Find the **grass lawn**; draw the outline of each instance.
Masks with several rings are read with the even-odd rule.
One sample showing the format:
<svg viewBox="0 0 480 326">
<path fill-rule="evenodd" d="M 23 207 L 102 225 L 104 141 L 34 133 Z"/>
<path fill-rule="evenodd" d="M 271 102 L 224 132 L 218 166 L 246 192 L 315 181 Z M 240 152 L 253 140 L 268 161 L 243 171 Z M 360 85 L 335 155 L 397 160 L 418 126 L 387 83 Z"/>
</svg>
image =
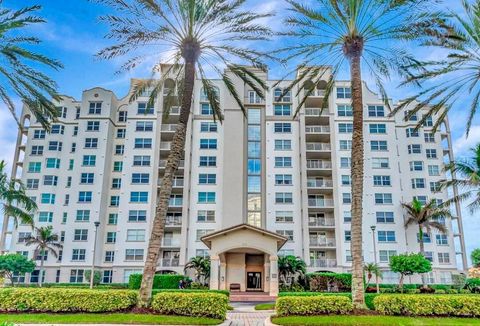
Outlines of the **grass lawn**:
<svg viewBox="0 0 480 326">
<path fill-rule="evenodd" d="M 173 316 L 167 315 L 139 314 L 127 313 L 116 313 L 108 314 L 104 313 L 94 314 L 89 313 L 63 314 L 53 314 L 43 313 L 33 314 L 25 313 L 23 314 L 0 314 L 0 323 L 4 322 L 23 323 L 41 323 L 64 324 L 87 324 L 91 323 L 100 324 L 147 324 L 170 325 L 217 325 L 223 322 L 221 320 L 202 317 Z"/>
<path fill-rule="evenodd" d="M 272 318 L 272 323 L 280 325 L 351 325 L 360 326 L 383 325 L 421 326 L 440 325 L 444 326 L 457 325 L 480 325 L 480 319 L 468 318 L 432 318 L 410 317 L 384 316 L 291 316 L 287 317 Z"/>
<path fill-rule="evenodd" d="M 255 306 L 255 310 L 274 310 L 275 308 L 275 303 L 260 303 L 262 304 L 258 304 Z"/>
</svg>

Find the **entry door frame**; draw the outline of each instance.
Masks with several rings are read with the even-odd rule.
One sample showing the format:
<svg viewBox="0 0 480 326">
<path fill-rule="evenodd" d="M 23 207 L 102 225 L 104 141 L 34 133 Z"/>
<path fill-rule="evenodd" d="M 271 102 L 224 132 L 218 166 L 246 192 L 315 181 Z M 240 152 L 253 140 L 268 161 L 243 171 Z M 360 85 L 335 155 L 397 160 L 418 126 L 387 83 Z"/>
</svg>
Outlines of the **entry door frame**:
<svg viewBox="0 0 480 326">
<path fill-rule="evenodd" d="M 262 271 L 246 271 L 245 276 L 245 290 L 248 292 L 263 292 L 264 286 L 264 279 L 263 281 L 264 274 L 263 276 L 264 272 Z M 260 274 L 260 288 L 248 288 L 248 273 L 255 273 Z"/>
</svg>

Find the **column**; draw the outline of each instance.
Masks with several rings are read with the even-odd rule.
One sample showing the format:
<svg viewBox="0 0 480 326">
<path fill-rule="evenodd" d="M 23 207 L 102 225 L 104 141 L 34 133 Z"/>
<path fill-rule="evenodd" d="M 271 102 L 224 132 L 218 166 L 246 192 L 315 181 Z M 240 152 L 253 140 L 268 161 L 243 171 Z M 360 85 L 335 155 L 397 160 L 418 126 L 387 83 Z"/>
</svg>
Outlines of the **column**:
<svg viewBox="0 0 480 326">
<path fill-rule="evenodd" d="M 269 293 L 270 291 L 270 263 L 269 256 L 270 255 L 266 254 L 264 256 L 264 272 L 263 274 L 265 278 L 264 282 L 263 291 Z"/>
<path fill-rule="evenodd" d="M 226 262 L 220 262 L 220 287 L 219 285 L 220 290 L 226 290 Z"/>
<path fill-rule="evenodd" d="M 211 264 L 210 283 L 210 289 L 214 290 L 218 290 L 219 288 L 219 256 L 217 255 L 212 255 L 210 259 L 211 260 Z"/>
<path fill-rule="evenodd" d="M 270 296 L 278 296 L 279 289 L 278 288 L 279 284 L 278 277 L 278 258 L 276 255 L 272 255 L 269 257 L 270 265 L 270 287 L 269 292 Z"/>
</svg>

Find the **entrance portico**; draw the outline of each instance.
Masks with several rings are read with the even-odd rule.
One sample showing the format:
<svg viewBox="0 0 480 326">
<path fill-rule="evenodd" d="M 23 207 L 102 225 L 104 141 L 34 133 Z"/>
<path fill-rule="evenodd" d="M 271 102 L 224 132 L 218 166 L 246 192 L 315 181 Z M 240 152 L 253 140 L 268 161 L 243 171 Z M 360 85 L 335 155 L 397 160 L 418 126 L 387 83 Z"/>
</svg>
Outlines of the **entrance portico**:
<svg viewBox="0 0 480 326">
<path fill-rule="evenodd" d="M 207 246 L 210 250 L 211 267 L 210 280 L 210 289 L 229 289 L 238 286 L 240 291 L 267 292 L 271 296 L 278 296 L 278 276 L 277 251 L 286 243 L 287 238 L 275 233 L 246 224 L 242 224 L 215 232 L 205 236 L 201 239 Z"/>
</svg>

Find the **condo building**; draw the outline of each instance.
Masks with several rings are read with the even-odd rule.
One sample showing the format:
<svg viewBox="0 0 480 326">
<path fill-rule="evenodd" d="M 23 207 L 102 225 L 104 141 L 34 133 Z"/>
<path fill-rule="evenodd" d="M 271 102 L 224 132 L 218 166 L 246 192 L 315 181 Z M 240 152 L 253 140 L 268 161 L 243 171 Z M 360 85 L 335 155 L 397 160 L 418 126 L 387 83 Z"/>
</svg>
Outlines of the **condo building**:
<svg viewBox="0 0 480 326">
<path fill-rule="evenodd" d="M 183 273 L 185 263 L 194 256 L 211 256 L 210 287 L 216 289 L 229 289 L 233 283 L 243 290 L 263 291 L 275 295 L 278 291 L 278 257 L 284 255 L 300 256 L 306 263 L 309 271 L 345 272 L 351 270 L 350 231 L 351 180 L 350 174 L 353 121 L 350 84 L 346 81 L 336 81 L 326 108 L 321 110 L 330 69 L 326 68 L 325 79 L 315 83 L 306 79 L 300 88 L 284 93 L 289 81 L 269 80 L 266 73 L 251 69 L 270 86 L 264 99 L 237 78 L 231 76 L 247 110 L 245 115 L 220 80 L 211 80 L 216 85 L 224 115 L 224 122 L 215 121 L 200 81 L 196 82 L 184 157 L 174 180 L 158 267 L 158 273 Z M 34 283 L 43 277 L 44 282 L 86 282 L 85 272 L 93 266 L 102 273 L 102 283 L 124 283 L 132 273 L 142 273 L 159 188 L 180 112 L 179 107 L 173 106 L 167 114 L 162 94 L 153 107 L 148 106 L 148 92 L 130 104 L 128 96 L 120 98 L 110 91 L 99 87 L 84 91 L 80 101 L 64 95 L 58 103 L 60 115 L 48 134 L 24 107 L 22 118 L 25 127 L 19 132 L 12 174 L 23 181 L 29 194 L 39 206 L 34 220 L 37 227 L 52 225 L 64 245 L 57 258 L 45 252 L 45 274 L 40 276 L 38 271 L 17 278 L 19 282 Z M 439 181 L 446 178 L 443 165 L 453 159 L 448 120 L 437 133 L 432 131 L 435 118 L 426 119 L 421 128 L 415 128 L 424 114 L 420 111 L 405 122 L 406 111 L 393 116 L 380 97 L 363 84 L 365 163 L 363 212 L 363 254 L 365 262 L 377 261 L 383 271 L 382 283 L 397 283 L 400 276 L 388 270 L 389 259 L 395 254 L 419 251 L 418 226 L 405 227 L 405 213 L 400 204 L 417 198 L 424 203 L 434 198 L 440 203 L 452 195 L 439 188 Z M 438 219 L 449 230 L 445 234 L 432 230 L 425 235 L 426 256 L 432 263 L 434 270 L 425 277 L 429 283 L 451 283 L 453 274 L 466 267 L 460 208 L 452 206 L 456 219 Z M 24 242 L 32 233 L 31 227 L 22 224 L 16 228 L 5 218 L 1 242 L 5 251 L 19 253 L 37 260 L 41 259 Z M 177 87 L 173 79 L 165 79 L 163 94 L 168 94 Z M 297 115 L 295 110 L 305 91 L 310 93 Z M 419 283 L 420 277 L 412 277 L 406 281 Z"/>
</svg>

